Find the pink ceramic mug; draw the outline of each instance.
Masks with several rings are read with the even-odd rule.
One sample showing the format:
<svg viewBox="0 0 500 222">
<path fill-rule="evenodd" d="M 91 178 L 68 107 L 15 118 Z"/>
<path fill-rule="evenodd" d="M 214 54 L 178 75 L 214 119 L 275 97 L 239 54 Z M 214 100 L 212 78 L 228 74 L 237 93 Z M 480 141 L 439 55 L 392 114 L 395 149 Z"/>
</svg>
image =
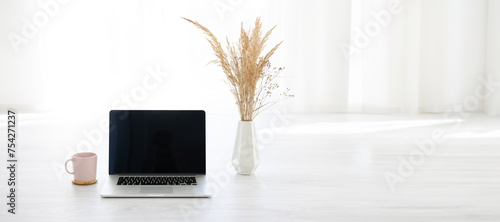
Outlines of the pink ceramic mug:
<svg viewBox="0 0 500 222">
<path fill-rule="evenodd" d="M 67 160 L 65 164 L 65 168 L 67 172 L 74 175 L 74 183 L 82 182 L 80 183 L 92 182 L 96 180 L 97 155 L 91 152 L 83 152 L 72 155 L 72 159 Z M 67 167 L 69 161 L 73 161 L 73 172 L 70 172 Z"/>
</svg>

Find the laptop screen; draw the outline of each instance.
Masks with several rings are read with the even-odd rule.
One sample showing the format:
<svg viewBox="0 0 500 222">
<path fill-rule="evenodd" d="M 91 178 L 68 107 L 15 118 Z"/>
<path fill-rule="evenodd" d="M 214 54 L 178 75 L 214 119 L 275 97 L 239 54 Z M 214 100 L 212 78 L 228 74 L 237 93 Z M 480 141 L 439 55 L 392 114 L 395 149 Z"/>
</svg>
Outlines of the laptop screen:
<svg viewBox="0 0 500 222">
<path fill-rule="evenodd" d="M 164 111 L 124 110 L 110 110 L 109 147 L 109 174 L 206 174 L 205 149 L 205 111 Z"/>
</svg>

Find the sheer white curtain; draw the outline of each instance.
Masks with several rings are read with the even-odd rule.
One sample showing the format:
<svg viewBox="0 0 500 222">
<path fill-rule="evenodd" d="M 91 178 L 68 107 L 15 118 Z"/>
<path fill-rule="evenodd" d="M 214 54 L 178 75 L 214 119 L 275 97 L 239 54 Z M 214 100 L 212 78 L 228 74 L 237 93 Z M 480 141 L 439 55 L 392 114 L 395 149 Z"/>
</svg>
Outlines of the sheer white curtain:
<svg viewBox="0 0 500 222">
<path fill-rule="evenodd" d="M 327 0 L 323 1 L 283 1 L 285 9 L 279 24 L 283 32 L 283 39 L 285 40 L 281 54 L 286 71 L 286 85 L 294 90 L 295 97 L 286 104 L 291 112 L 322 113 L 331 112 L 346 112 L 348 106 L 349 61 L 344 57 L 343 52 L 339 49 L 339 45 L 344 42 L 349 42 L 351 26 L 351 0 L 342 0 L 332 1 Z"/>
<path fill-rule="evenodd" d="M 500 55 L 500 0 L 488 0 L 487 23 L 487 48 L 486 53 L 487 57 L 486 66 L 486 74 L 492 76 L 493 81 L 500 82 L 500 65 L 499 61 Z M 500 88 L 496 88 L 491 97 L 486 99 L 485 109 L 488 114 L 493 115 L 500 115 Z"/>
<path fill-rule="evenodd" d="M 3 48 L 0 52 L 0 107 L 12 107 L 28 111 L 73 111 L 102 113 L 113 108 L 148 109 L 203 109 L 216 112 L 235 112 L 236 108 L 228 87 L 223 81 L 224 76 L 218 67 L 205 65 L 213 59 L 213 54 L 201 31 L 181 18 L 185 17 L 197 20 L 208 27 L 222 39 L 227 35 L 232 39 L 237 36 L 241 20 L 248 28 L 257 16 L 265 17 L 266 1 L 254 1 L 247 3 L 242 1 L 202 0 L 180 1 L 146 0 L 67 1 L 59 0 L 32 0 L 30 1 L 0 1 L 0 44 Z M 17 45 L 8 37 L 13 34 L 26 39 Z M 36 32 L 26 38 L 23 31 L 35 26 Z M 157 81 L 150 73 L 161 73 L 161 81 Z M 278 22 L 265 20 L 267 29 Z"/>
<path fill-rule="evenodd" d="M 224 76 L 218 66 L 206 65 L 213 58 L 213 54 L 201 31 L 179 17 L 185 17 L 196 20 L 212 30 L 222 41 L 227 34 L 230 40 L 237 40 L 241 21 L 248 29 L 257 17 L 261 15 L 265 30 L 278 25 L 267 44 L 271 45 L 286 40 L 272 59 L 273 66 L 287 67 L 281 79 L 282 87 L 290 87 L 297 97 L 287 101 L 289 112 L 319 112 L 346 111 L 349 64 L 337 46 L 340 42 L 349 40 L 351 0 L 284 0 L 264 1 L 210 0 L 172 1 L 150 0 L 65 1 L 61 0 L 33 0 L 29 1 L 0 1 L 0 32 L 2 49 L 0 53 L 0 107 L 12 106 L 22 110 L 78 110 L 86 112 L 100 112 L 117 106 L 139 109 L 203 109 L 215 112 L 236 112 L 233 98 L 224 82 Z M 157 88 L 146 91 L 146 95 L 139 90 L 144 79 L 149 73 L 148 68 L 169 73 Z M 41 23 L 34 24 L 37 32 L 17 45 L 8 37 L 12 34 L 24 37 L 22 30 L 34 23 L 35 18 Z M 134 95 L 138 99 L 130 101 Z"/>
<path fill-rule="evenodd" d="M 499 54 L 499 1 L 473 0 L 414 0 L 410 1 L 400 0 L 353 0 L 351 34 L 349 101 L 350 111 L 384 113 L 455 112 L 459 110 L 466 112 L 480 112 L 485 111 L 493 115 L 499 114 L 500 97 L 498 97 L 500 88 L 495 88 L 492 82 L 500 81 L 499 63 L 495 61 Z"/>
<path fill-rule="evenodd" d="M 195 0 L 190 1 L 130 0 L 84 1 L 36 0 L 30 1 L 0 1 L 0 108 L 9 106 L 29 110 L 80 110 L 100 112 L 117 106 L 141 109 L 203 109 L 215 112 L 237 112 L 220 68 L 205 64 L 214 58 L 202 32 L 179 17 L 186 17 L 197 20 L 208 27 L 222 39 L 226 36 L 236 41 L 241 21 L 249 28 L 257 16 L 261 16 L 266 30 L 278 24 L 268 45 L 285 40 L 281 48 L 272 59 L 272 65 L 286 67 L 281 83 L 283 87 L 291 88 L 297 97 L 281 103 L 294 113 L 343 112 L 395 113 L 445 112 L 458 107 L 470 112 L 486 112 L 492 115 L 500 114 L 500 88 L 484 82 L 500 80 L 500 0 L 291 0 L 257 1 Z M 145 91 L 140 89 L 151 71 L 167 73 L 157 85 Z M 28 21 L 36 26 L 36 32 L 27 37 L 22 34 Z M 11 39 L 12 33 L 26 37 L 16 48 Z M 45 5 L 56 2 L 59 7 Z"/>
</svg>

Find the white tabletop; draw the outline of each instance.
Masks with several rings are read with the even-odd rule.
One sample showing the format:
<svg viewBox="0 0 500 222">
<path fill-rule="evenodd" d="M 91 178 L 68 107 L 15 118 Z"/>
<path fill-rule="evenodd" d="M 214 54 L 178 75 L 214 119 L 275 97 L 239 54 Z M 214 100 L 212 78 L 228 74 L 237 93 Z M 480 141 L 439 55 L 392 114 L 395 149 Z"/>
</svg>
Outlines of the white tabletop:
<svg viewBox="0 0 500 222">
<path fill-rule="evenodd" d="M 8 215 L 6 206 L 7 198 L 1 198 L 0 221 L 31 220 L 61 221 L 65 220 L 90 221 L 152 220 L 207 221 L 275 221 L 279 220 L 336 221 L 500 221 L 500 118 L 476 116 L 463 120 L 449 121 L 437 115 L 401 116 L 358 115 L 293 115 L 275 114 L 264 115 L 256 120 L 261 150 L 261 164 L 254 176 L 238 176 L 230 164 L 236 131 L 237 119 L 236 115 L 207 115 L 207 173 L 215 192 L 212 198 L 101 198 L 99 194 L 107 176 L 107 135 L 97 136 L 100 122 L 103 118 L 60 117 L 56 116 L 27 114 L 19 116 L 19 139 L 18 194 L 16 215 Z M 98 153 L 98 184 L 81 186 L 71 184 L 71 176 L 64 171 L 63 165 L 66 159 L 80 147 L 82 151 L 88 150 L 85 146 L 93 142 L 91 151 Z M 422 162 L 411 165 L 412 170 L 404 169 L 402 175 L 397 168 L 419 150 L 417 141 L 429 139 L 436 130 L 444 133 L 444 141 L 437 143 L 433 154 L 423 156 Z M 0 193 L 6 194 L 7 169 L 0 168 Z M 0 138 L 5 138 L 5 115 L 0 117 Z M 386 175 L 405 180 L 395 182 L 392 191 Z M 1 151 L 0 162 L 6 162 L 6 155 Z"/>
</svg>

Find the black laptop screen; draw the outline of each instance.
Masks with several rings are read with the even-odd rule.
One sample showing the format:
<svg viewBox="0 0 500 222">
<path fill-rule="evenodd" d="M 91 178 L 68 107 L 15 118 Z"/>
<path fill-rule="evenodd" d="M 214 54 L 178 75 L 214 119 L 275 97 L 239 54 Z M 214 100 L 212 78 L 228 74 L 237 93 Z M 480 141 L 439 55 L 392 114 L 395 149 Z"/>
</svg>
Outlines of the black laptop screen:
<svg viewBox="0 0 500 222">
<path fill-rule="evenodd" d="M 136 174 L 140 173 L 159 174 L 205 174 L 205 111 L 134 111 L 110 110 L 109 147 L 109 174 Z"/>
</svg>

